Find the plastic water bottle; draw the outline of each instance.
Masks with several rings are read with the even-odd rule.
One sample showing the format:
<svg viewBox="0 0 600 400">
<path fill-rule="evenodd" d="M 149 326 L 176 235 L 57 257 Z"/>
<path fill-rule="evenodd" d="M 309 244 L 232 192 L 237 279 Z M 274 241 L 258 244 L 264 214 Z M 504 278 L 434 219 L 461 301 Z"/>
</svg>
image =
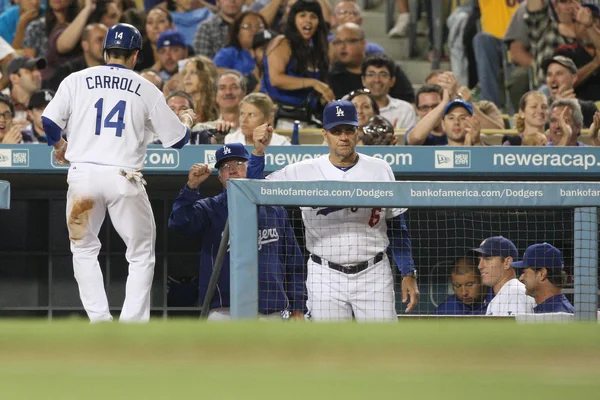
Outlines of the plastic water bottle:
<svg viewBox="0 0 600 400">
<path fill-rule="evenodd" d="M 295 120 L 294 122 L 292 135 L 291 140 L 291 144 L 294 145 L 299 145 L 299 134 L 300 122 L 299 120 Z"/>
</svg>

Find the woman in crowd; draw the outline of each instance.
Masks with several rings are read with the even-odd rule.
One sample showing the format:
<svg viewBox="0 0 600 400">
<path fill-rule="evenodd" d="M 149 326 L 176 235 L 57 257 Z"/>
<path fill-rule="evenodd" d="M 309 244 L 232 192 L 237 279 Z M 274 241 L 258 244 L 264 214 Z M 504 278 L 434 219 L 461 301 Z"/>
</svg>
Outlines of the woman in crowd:
<svg viewBox="0 0 600 400">
<path fill-rule="evenodd" d="M 328 52 L 327 27 L 318 2 L 314 0 L 298 0 L 292 7 L 286 23 L 284 34 L 272 40 L 267 49 L 266 55 L 264 77 L 264 87 L 267 93 L 276 103 L 301 108 L 307 108 L 312 111 L 316 109 L 318 96 L 323 104 L 334 100 L 334 94 L 330 87 L 326 84 L 328 68 Z"/>
<path fill-rule="evenodd" d="M 547 98 L 543 93 L 536 91 L 529 91 L 522 96 L 520 100 L 518 112 L 514 118 L 515 127 L 519 134 L 518 136 L 514 135 L 504 135 L 503 142 L 504 145 L 522 145 L 523 139 L 529 136 L 536 137 L 540 136 L 536 134 L 545 134 L 545 127 L 548 120 L 548 102 Z M 532 143 L 532 140 L 527 140 L 526 143 Z M 539 139 L 533 142 L 539 142 Z"/>
<path fill-rule="evenodd" d="M 359 89 L 351 92 L 348 96 L 348 100 L 352 102 L 355 106 L 357 110 L 358 122 L 361 129 L 359 133 L 360 137 L 363 135 L 362 128 L 366 125 L 368 120 L 372 117 L 379 114 L 379 108 L 375 100 L 368 89 Z"/>
<path fill-rule="evenodd" d="M 254 145 L 253 134 L 254 129 L 263 124 L 272 124 L 274 116 L 274 105 L 272 100 L 266 95 L 262 93 L 251 93 L 242 100 L 240 106 L 239 129 L 235 132 L 228 134 L 225 138 L 224 143 L 241 143 L 245 145 Z M 292 145 L 287 137 L 274 132 L 269 145 Z M 217 130 L 220 129 L 220 123 L 217 123 Z"/>
<path fill-rule="evenodd" d="M 253 72 L 256 66 L 256 62 L 252 52 L 253 38 L 256 33 L 263 30 L 268 27 L 264 18 L 258 13 L 254 11 L 246 11 L 240 15 L 230 27 L 227 46 L 219 50 L 213 60 L 220 72 L 230 69 L 236 70 L 245 75 Z"/>
<path fill-rule="evenodd" d="M 212 61 L 201 57 L 194 57 L 187 62 L 180 74 L 180 78 L 183 90 L 193 98 L 194 102 L 194 108 L 197 118 L 197 122 L 206 122 L 216 120 L 218 116 L 216 100 L 216 89 L 211 66 Z"/>
<path fill-rule="evenodd" d="M 138 62 L 135 69 L 139 71 L 143 69 L 150 68 L 158 72 L 161 68 L 158 59 L 158 55 L 156 45 L 159 35 L 163 32 L 170 29 L 174 29 L 173 20 L 170 12 L 160 6 L 156 6 L 148 12 L 145 23 L 145 34 L 141 52 L 142 60 Z"/>
</svg>

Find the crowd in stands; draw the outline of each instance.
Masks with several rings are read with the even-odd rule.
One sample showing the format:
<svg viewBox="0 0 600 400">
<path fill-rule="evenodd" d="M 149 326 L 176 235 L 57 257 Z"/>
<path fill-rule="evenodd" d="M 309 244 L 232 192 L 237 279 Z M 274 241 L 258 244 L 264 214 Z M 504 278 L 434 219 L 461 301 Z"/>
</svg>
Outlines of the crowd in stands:
<svg viewBox="0 0 600 400">
<path fill-rule="evenodd" d="M 144 39 L 136 70 L 162 91 L 173 109 L 193 108 L 197 117 L 190 144 L 204 144 L 251 140 L 251 127 L 260 125 L 255 121 L 268 122 L 283 130 L 291 128 L 293 120 L 300 120 L 303 127 L 319 127 L 323 108 L 330 100 L 347 98 L 357 106 L 362 132 L 374 116 L 379 126 L 390 126 L 407 134 L 386 140 L 369 138 L 361 143 L 409 145 L 490 145 L 481 131 L 514 128 L 518 134 L 506 134 L 501 142 L 505 145 L 577 146 L 598 144 L 599 116 L 596 102 L 600 100 L 600 8 L 596 1 L 560 0 L 495 1 L 491 0 L 443 1 L 448 13 L 446 20 L 450 69 L 433 71 L 424 82 L 411 82 L 399 63 L 387 55 L 385 48 L 366 37 L 360 3 L 353 0 L 145 0 L 143 4 L 128 0 L 3 0 L 0 4 L 0 106 L 11 112 L 0 113 L 0 143 L 45 142 L 45 136 L 36 120 L 37 110 L 44 108 L 38 99 L 52 97 L 66 75 L 103 64 L 103 40 L 109 27 L 121 21 L 138 27 Z M 409 22 L 408 0 L 396 0 L 398 17 L 389 37 L 406 36 Z M 431 35 L 431 0 L 422 0 Z M 285 136 L 273 136 L 279 144 L 289 144 Z M 580 135 L 589 128 L 589 137 L 583 142 Z"/>
</svg>

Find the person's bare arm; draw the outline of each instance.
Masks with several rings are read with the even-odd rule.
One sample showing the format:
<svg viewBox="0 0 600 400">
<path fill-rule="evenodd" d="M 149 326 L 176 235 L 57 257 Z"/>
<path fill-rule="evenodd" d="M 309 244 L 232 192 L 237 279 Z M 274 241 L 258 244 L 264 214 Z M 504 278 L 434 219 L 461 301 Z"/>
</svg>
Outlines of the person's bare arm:
<svg viewBox="0 0 600 400">
<path fill-rule="evenodd" d="M 21 49 L 22 47 L 25 32 L 27 25 L 37 17 L 39 13 L 39 9 L 35 9 L 25 12 L 20 15 L 18 20 L 14 38 L 11 46 L 15 49 Z"/>
<path fill-rule="evenodd" d="M 271 26 L 281 5 L 284 0 L 270 0 L 270 2 L 259 11 L 259 14 L 263 16 L 268 25 Z"/>
<path fill-rule="evenodd" d="M 534 12 L 539 11 L 543 9 L 545 5 L 543 0 L 528 0 L 527 3 L 527 11 L 532 12 Z"/>
<path fill-rule="evenodd" d="M 512 61 L 519 66 L 524 67 L 530 67 L 533 63 L 533 57 L 526 48 L 523 43 L 515 40 L 510 43 L 509 49 L 509 53 Z"/>
<path fill-rule="evenodd" d="M 2 77 L 0 80 L 0 90 L 4 90 L 8 85 L 8 76 L 6 73 L 6 69 L 8 64 L 12 59 L 14 57 L 14 53 L 11 53 L 1 60 L 0 61 L 0 69 L 2 72 Z"/>
<path fill-rule="evenodd" d="M 95 0 L 86 0 L 85 5 L 74 20 L 70 23 L 66 29 L 58 36 L 56 46 L 57 50 L 59 54 L 65 54 L 73 50 L 80 41 L 84 29 L 87 24 L 89 17 L 96 8 Z"/>
<path fill-rule="evenodd" d="M 410 132 L 405 143 L 408 145 L 422 145 L 428 136 L 439 124 L 443 117 L 444 109 L 450 100 L 450 97 L 447 90 L 444 90 L 443 98 L 441 102 L 418 122 Z"/>
<path fill-rule="evenodd" d="M 329 1 L 330 0 L 318 0 L 319 4 L 321 5 L 323 16 L 325 21 L 331 21 L 331 19 L 333 15 L 333 8 Z"/>
<path fill-rule="evenodd" d="M 577 78 L 574 84 L 574 87 L 578 87 L 585 83 L 585 82 L 600 66 L 600 59 L 598 55 L 600 52 L 600 50 L 597 50 L 597 55 L 593 59 L 593 60 L 578 69 Z"/>
</svg>

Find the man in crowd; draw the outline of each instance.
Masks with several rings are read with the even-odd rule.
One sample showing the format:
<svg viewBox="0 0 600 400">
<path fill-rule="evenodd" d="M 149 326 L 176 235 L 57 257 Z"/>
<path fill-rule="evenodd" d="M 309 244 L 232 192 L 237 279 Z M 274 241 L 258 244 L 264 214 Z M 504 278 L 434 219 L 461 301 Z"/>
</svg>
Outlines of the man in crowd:
<svg viewBox="0 0 600 400">
<path fill-rule="evenodd" d="M 41 89 L 42 79 L 40 71 L 46 67 L 47 63 L 45 59 L 41 58 L 32 59 L 20 56 L 12 58 L 7 67 L 7 73 L 9 81 L 10 96 L 15 108 L 14 122 L 27 120 L 27 116 L 26 112 L 30 97 L 34 91 Z"/>
<path fill-rule="evenodd" d="M 579 103 L 580 109 L 583 116 L 583 127 L 589 127 L 593 121 L 593 114 L 598 111 L 595 102 L 577 99 L 574 86 L 578 76 L 578 71 L 573 60 L 561 55 L 557 55 L 544 61 L 543 68 L 546 73 L 546 81 L 552 101 L 563 99 L 574 99 Z"/>
<path fill-rule="evenodd" d="M 441 103 L 443 94 L 443 90 L 438 84 L 426 84 L 420 87 L 416 94 L 416 103 L 415 105 L 417 117 L 421 120 Z M 416 138 L 413 134 L 411 136 L 412 128 L 406 131 L 404 138 L 405 145 L 432 145 L 430 146 L 444 145 L 448 145 L 448 139 L 442 127 L 441 121 L 435 126 L 434 126 L 430 133 L 423 138 Z"/>
<path fill-rule="evenodd" d="M 492 300 L 493 296 L 492 289 L 482 285 L 480 272 L 472 258 L 466 257 L 460 257 L 456 261 L 451 273 L 451 281 L 454 293 L 443 303 L 439 305 L 435 311 L 435 314 L 444 315 L 485 315 L 488 303 Z"/>
<path fill-rule="evenodd" d="M 478 267 L 481 274 L 481 280 L 484 285 L 492 288 L 495 296 L 488 305 L 486 315 L 495 316 L 513 316 L 524 313 L 532 313 L 535 306 L 535 300 L 526 294 L 525 285 L 516 278 L 516 274 L 512 264 L 518 257 L 518 252 L 514 244 L 508 239 L 501 236 L 496 236 L 485 239 L 478 248 L 471 250 L 479 255 L 480 259 Z"/>
<path fill-rule="evenodd" d="M 196 55 L 204 55 L 212 60 L 220 48 L 225 47 L 230 27 L 236 19 L 242 12 L 242 8 L 245 2 L 242 0 L 216 0 L 219 7 L 219 12 L 208 19 L 200 23 L 196 32 L 193 44 L 194 51 Z"/>
<path fill-rule="evenodd" d="M 22 142 L 21 128 L 17 125 L 12 124 L 15 112 L 14 105 L 9 97 L 0 93 L 0 144 L 18 144 Z"/>
<path fill-rule="evenodd" d="M 550 141 L 547 146 L 587 146 L 583 143 L 578 141 L 581 131 L 584 118 L 579 104 L 576 99 L 560 99 L 555 101 L 551 104 L 549 112 L 550 130 Z M 593 144 L 597 141 L 593 139 Z"/>
<path fill-rule="evenodd" d="M 47 82 L 44 82 L 44 87 L 51 90 L 56 91 L 63 80 L 72 73 L 91 67 L 105 64 L 103 56 L 103 49 L 104 39 L 108 29 L 105 25 L 98 23 L 94 23 L 86 26 L 81 37 L 81 46 L 83 51 L 83 55 L 56 67 L 52 76 Z"/>
<path fill-rule="evenodd" d="M 574 308 L 565 296 L 561 291 L 565 281 L 564 263 L 561 251 L 555 247 L 547 243 L 542 243 L 530 246 L 526 249 L 522 261 L 511 263 L 512 267 L 518 270 L 520 276 L 519 280 L 525 285 L 527 295 L 533 297 L 537 305 L 534 309 L 534 313 L 555 313 L 559 312 L 574 313 Z"/>
<path fill-rule="evenodd" d="M 418 121 L 413 107 L 409 102 L 401 99 L 392 97 L 390 94 L 391 89 L 396 83 L 395 68 L 396 66 L 393 60 L 384 54 L 376 54 L 365 59 L 361 65 L 362 81 L 364 87 L 370 90 L 379 107 L 380 115 L 392 123 L 396 129 L 401 128 L 408 128 L 412 126 Z"/>
<path fill-rule="evenodd" d="M 156 46 L 157 48 L 158 58 L 161 68 L 158 73 L 164 81 L 168 81 L 172 76 L 178 72 L 179 68 L 179 61 L 188 58 L 188 50 L 185 43 L 185 39 L 181 33 L 175 30 L 167 30 L 159 35 Z"/>
<path fill-rule="evenodd" d="M 28 105 L 27 118 L 31 123 L 22 130 L 23 138 L 23 142 L 28 143 L 47 143 L 47 139 L 42 122 L 42 114 L 48 104 L 53 98 L 56 92 L 46 89 L 33 92 Z"/>
<path fill-rule="evenodd" d="M 332 29 L 335 29 L 343 24 L 350 22 L 362 27 L 363 18 L 362 18 L 360 6 L 355 0 L 345 0 L 339 2 L 336 4 L 332 18 Z M 384 49 L 379 45 L 375 43 L 366 41 L 365 50 L 366 56 L 368 56 L 379 53 L 385 53 Z M 328 40 L 331 42 L 334 37 L 333 33 L 328 36 Z M 330 54 L 335 58 L 335 54 Z"/>
</svg>

